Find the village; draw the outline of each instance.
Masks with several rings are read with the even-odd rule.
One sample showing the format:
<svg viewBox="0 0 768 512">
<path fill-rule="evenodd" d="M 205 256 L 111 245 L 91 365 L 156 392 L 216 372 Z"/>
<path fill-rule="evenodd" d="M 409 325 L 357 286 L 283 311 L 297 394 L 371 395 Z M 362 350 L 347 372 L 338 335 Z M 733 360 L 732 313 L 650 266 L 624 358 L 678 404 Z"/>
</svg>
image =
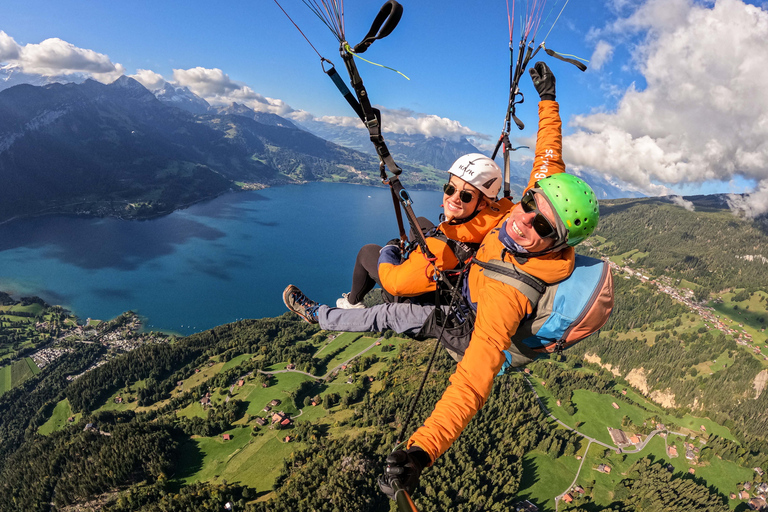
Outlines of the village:
<svg viewBox="0 0 768 512">
<path fill-rule="evenodd" d="M 100 322 L 87 319 L 84 325 L 77 325 L 60 331 L 56 337 L 45 347 L 29 355 L 40 370 L 73 349 L 64 346 L 71 343 L 78 343 L 97 344 L 106 347 L 107 351 L 85 371 L 77 375 L 71 375 L 66 378 L 70 381 L 102 365 L 121 354 L 131 351 L 147 343 L 167 343 L 167 337 L 160 333 L 141 333 L 142 324 L 139 316 L 132 312 L 127 312 L 111 322 Z M 40 332 L 50 331 L 51 327 L 47 322 L 37 322 L 34 329 Z"/>
</svg>

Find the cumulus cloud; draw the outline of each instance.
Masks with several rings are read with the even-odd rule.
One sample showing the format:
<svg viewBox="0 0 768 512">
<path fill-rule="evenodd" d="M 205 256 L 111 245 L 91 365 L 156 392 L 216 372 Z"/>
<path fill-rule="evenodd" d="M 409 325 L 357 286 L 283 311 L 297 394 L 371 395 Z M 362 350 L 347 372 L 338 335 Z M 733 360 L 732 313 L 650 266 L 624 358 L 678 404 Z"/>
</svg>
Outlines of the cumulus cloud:
<svg viewBox="0 0 768 512">
<path fill-rule="evenodd" d="M 605 64 L 610 61 L 613 54 L 614 46 L 603 40 L 599 40 L 590 59 L 590 67 L 595 70 L 600 70 L 603 66 Z"/>
<path fill-rule="evenodd" d="M 3 31 L 0 31 L 0 63 L 12 60 L 17 59 L 19 55 L 19 46 L 14 39 Z"/>
<path fill-rule="evenodd" d="M 695 211 L 695 205 L 690 201 L 686 200 L 680 196 L 671 196 L 670 199 L 673 203 L 689 211 Z"/>
<path fill-rule="evenodd" d="M 58 38 L 50 38 L 38 43 L 33 43 L 22 46 L 17 44 L 13 39 L 4 32 L 0 32 L 0 62 L 5 63 L 3 69 L 26 75 L 46 77 L 90 77 L 103 82 L 112 82 L 124 73 L 124 66 L 112 62 L 107 55 L 96 52 L 92 50 L 80 48 Z"/>
<path fill-rule="evenodd" d="M 155 91 L 164 87 L 166 83 L 166 81 L 163 76 L 151 70 L 140 69 L 134 74 L 129 76 L 135 79 L 150 91 Z"/>
<path fill-rule="evenodd" d="M 651 194 L 669 193 L 665 185 L 713 180 L 728 181 L 736 175 L 759 182 L 761 191 L 768 191 L 768 96 L 764 92 L 768 71 L 764 57 L 768 52 L 768 12 L 738 0 L 717 0 L 713 6 L 697 4 L 687 0 L 647 0 L 629 15 L 604 28 L 600 35 L 607 38 L 614 33 L 620 39 L 632 32 L 645 35 L 635 52 L 635 64 L 648 83 L 642 91 L 633 85 L 625 91 L 615 111 L 576 116 L 571 122 L 577 130 L 568 140 L 566 157 L 574 164 L 588 167 L 623 180 Z"/>
<path fill-rule="evenodd" d="M 258 112 L 266 112 L 284 116 L 291 114 L 295 110 L 282 100 L 269 98 L 257 93 L 251 88 L 243 83 L 232 80 L 228 75 L 218 68 L 209 69 L 201 67 L 186 69 L 173 69 L 173 79 L 179 85 L 188 87 L 192 92 L 203 98 L 212 105 L 228 105 L 234 102 L 243 104 Z"/>
<path fill-rule="evenodd" d="M 488 135 L 476 132 L 462 125 L 457 121 L 431 114 L 417 113 L 408 109 L 390 109 L 379 107 L 381 111 L 383 132 L 400 133 L 411 135 L 419 134 L 431 137 L 438 137 L 453 140 L 470 137 L 485 140 L 490 139 Z M 315 119 L 319 121 L 344 127 L 358 127 L 364 129 L 359 118 L 355 117 L 323 116 Z"/>
</svg>

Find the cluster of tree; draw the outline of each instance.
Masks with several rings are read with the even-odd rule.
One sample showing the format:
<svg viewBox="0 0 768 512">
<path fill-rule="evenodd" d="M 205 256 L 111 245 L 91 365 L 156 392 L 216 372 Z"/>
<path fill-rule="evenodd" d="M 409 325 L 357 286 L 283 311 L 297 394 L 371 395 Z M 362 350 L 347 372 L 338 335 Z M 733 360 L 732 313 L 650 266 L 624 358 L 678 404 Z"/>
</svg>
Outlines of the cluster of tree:
<svg viewBox="0 0 768 512">
<path fill-rule="evenodd" d="M 573 390 L 582 389 L 602 394 L 611 394 L 618 399 L 623 399 L 622 395 L 614 389 L 616 382 L 612 374 L 602 369 L 594 373 L 575 371 L 566 367 L 554 364 L 550 361 L 542 360 L 529 365 L 535 374 L 547 382 L 547 387 L 554 396 L 562 401 L 572 401 Z"/>
<path fill-rule="evenodd" d="M 232 427 L 232 423 L 243 417 L 247 404 L 237 399 L 233 399 L 223 403 L 209 408 L 205 419 L 197 416 L 191 417 L 178 417 L 177 422 L 178 428 L 187 434 L 207 437 L 219 434 Z"/>
<path fill-rule="evenodd" d="M 715 457 L 734 462 L 742 466 L 750 468 L 758 467 L 764 469 L 768 468 L 768 442 L 761 440 L 754 440 L 747 446 L 715 435 L 710 437 L 707 441 L 706 445 L 701 449 L 699 459 L 703 461 L 708 461 Z M 756 480 L 762 480 L 767 476 L 764 474 L 760 476 L 756 474 Z"/>
<path fill-rule="evenodd" d="M 108 503 L 99 510 L 106 512 L 219 512 L 226 510 L 226 504 L 230 504 L 229 510 L 242 511 L 246 510 L 246 503 L 257 497 L 256 490 L 235 484 L 222 483 L 218 484 L 204 482 L 191 484 L 180 489 L 164 481 L 160 481 L 149 485 L 139 485 L 135 486 L 112 502 Z"/>
<path fill-rule="evenodd" d="M 604 331 L 628 332 L 632 329 L 648 325 L 652 323 L 667 320 L 675 320 L 682 315 L 688 312 L 688 308 L 676 301 L 666 294 L 660 293 L 653 287 L 641 283 L 639 279 L 633 277 L 629 280 L 621 278 L 614 279 L 614 297 L 615 305 L 610 317 L 603 328 Z"/>
<path fill-rule="evenodd" d="M 84 429 L 84 422 L 46 437 L 36 436 L 25 443 L 23 447 L 7 459 L 0 474 L 0 501 L 4 510 L 18 510 L 41 511 L 48 510 L 50 502 L 56 507 L 66 506 L 112 489 L 143 481 L 165 478 L 173 472 L 178 454 L 178 445 L 167 426 L 146 422 L 132 421 L 126 416 L 101 415 Z"/>
<path fill-rule="evenodd" d="M 661 461 L 654 463 L 650 458 L 644 458 L 635 463 L 628 472 L 627 477 L 617 484 L 613 497 L 615 501 L 609 507 L 599 510 L 621 512 L 641 511 L 646 512 L 688 512 L 692 510 L 708 512 L 726 512 L 730 510 L 724 497 L 712 491 L 705 483 L 690 475 L 672 474 Z M 583 508 L 570 509 L 574 512 L 583 512 L 597 510 L 593 507 Z"/>
</svg>

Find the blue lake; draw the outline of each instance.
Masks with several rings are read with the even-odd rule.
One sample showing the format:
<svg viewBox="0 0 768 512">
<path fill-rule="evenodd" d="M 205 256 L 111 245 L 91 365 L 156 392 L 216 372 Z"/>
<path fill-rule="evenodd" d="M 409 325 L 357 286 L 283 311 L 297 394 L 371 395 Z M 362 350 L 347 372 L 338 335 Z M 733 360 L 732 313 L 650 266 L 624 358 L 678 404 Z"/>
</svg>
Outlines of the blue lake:
<svg viewBox="0 0 768 512">
<path fill-rule="evenodd" d="M 277 316 L 286 311 L 280 295 L 288 283 L 297 285 L 316 301 L 331 303 L 350 287 L 356 252 L 364 243 L 385 243 L 398 233 L 389 189 L 340 184 L 315 183 L 228 194 L 157 219 L 144 221 L 57 216 L 22 219 L 0 226 L 0 289 L 17 297 L 36 294 L 50 303 L 63 305 L 82 318 L 110 319 L 129 309 L 147 318 L 147 329 L 175 331 L 186 335 L 239 319 Z M 442 197 L 439 192 L 412 192 L 415 212 L 436 222 Z"/>
</svg>

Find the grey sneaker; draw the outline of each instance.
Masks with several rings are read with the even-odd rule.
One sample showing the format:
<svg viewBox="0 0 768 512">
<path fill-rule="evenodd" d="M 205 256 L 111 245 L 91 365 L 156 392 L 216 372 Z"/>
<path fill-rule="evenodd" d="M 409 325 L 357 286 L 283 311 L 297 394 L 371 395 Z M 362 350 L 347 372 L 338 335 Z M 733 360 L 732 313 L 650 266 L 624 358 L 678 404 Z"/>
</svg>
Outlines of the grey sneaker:
<svg viewBox="0 0 768 512">
<path fill-rule="evenodd" d="M 350 293 L 343 293 L 341 298 L 336 300 L 336 307 L 343 309 L 362 309 L 366 307 L 362 302 L 355 304 L 350 303 L 348 299 Z"/>
<path fill-rule="evenodd" d="M 314 324 L 318 323 L 317 316 L 317 311 L 319 304 L 305 296 L 295 285 L 290 285 L 283 291 L 283 300 L 288 309 L 296 313 L 309 323 Z"/>
</svg>

